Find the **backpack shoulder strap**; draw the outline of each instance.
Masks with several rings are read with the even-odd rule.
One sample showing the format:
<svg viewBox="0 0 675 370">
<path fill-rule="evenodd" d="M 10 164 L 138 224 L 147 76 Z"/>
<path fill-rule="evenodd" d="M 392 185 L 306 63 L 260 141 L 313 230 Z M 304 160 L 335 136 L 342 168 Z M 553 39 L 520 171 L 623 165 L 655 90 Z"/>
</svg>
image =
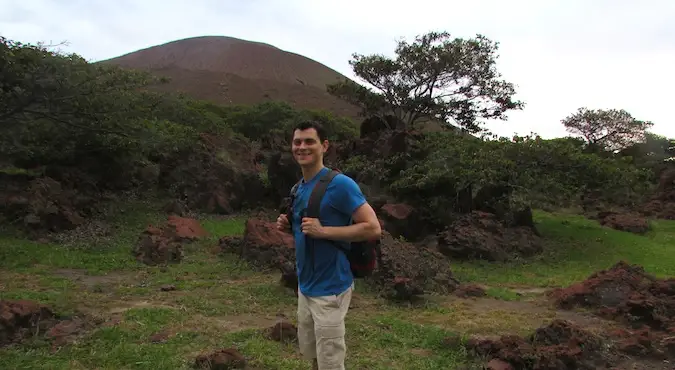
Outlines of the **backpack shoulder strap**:
<svg viewBox="0 0 675 370">
<path fill-rule="evenodd" d="M 297 190 L 300 184 L 301 180 L 297 182 L 296 182 L 294 186 L 291 188 L 290 195 L 291 198 L 295 198 L 296 194 L 297 194 Z"/>
<path fill-rule="evenodd" d="M 339 172 L 334 170 L 330 170 L 326 175 L 322 176 L 312 190 L 308 203 L 307 210 L 307 217 L 314 218 L 320 218 L 320 209 L 321 201 L 325 193 L 327 188 L 330 183 Z"/>
<path fill-rule="evenodd" d="M 292 224 L 293 212 L 293 207 L 297 193 L 297 190 L 302 180 L 300 180 L 291 188 L 290 195 L 288 201 L 286 210 L 286 214 L 289 224 Z"/>
</svg>

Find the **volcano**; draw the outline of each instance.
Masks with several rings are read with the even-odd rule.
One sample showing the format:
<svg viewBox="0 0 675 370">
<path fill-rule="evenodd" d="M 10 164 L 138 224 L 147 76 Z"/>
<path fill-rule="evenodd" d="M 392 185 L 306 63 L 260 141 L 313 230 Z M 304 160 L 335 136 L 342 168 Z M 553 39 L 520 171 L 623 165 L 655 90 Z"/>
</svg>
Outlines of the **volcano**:
<svg viewBox="0 0 675 370">
<path fill-rule="evenodd" d="M 170 83 L 157 85 L 151 88 L 157 91 L 180 92 L 197 99 L 201 99 L 224 105 L 255 104 L 267 101 L 285 101 L 295 108 L 327 110 L 337 115 L 357 119 L 359 108 L 330 95 L 326 90 L 326 85 L 348 78 L 336 71 L 316 61 L 301 55 L 280 49 L 272 45 L 223 36 L 203 36 L 178 40 L 146 48 L 99 62 L 113 64 L 126 68 L 146 70 L 158 76 L 169 78 Z"/>
</svg>

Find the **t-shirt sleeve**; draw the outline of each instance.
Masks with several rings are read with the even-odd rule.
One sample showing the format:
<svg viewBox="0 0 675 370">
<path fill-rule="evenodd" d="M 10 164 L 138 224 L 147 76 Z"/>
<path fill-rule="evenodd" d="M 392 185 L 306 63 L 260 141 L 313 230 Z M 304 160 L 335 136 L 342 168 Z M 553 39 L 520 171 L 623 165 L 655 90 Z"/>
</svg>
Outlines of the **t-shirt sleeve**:
<svg viewBox="0 0 675 370">
<path fill-rule="evenodd" d="M 335 192 L 335 197 L 332 202 L 334 207 L 341 212 L 351 215 L 362 205 L 367 202 L 366 201 L 365 197 L 357 183 L 352 179 L 346 175 L 340 174 L 334 178 L 336 187 Z"/>
</svg>

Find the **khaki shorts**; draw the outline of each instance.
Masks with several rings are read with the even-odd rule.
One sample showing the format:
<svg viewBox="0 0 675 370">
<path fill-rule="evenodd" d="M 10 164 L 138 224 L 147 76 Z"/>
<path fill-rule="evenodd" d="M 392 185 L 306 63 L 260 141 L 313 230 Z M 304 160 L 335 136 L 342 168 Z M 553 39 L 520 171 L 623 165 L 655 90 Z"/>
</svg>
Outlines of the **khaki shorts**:
<svg viewBox="0 0 675 370">
<path fill-rule="evenodd" d="M 346 353 L 345 332 L 345 318 L 349 308 L 354 287 L 353 283 L 350 288 L 338 295 L 315 297 L 304 296 L 298 288 L 298 336 L 300 351 L 305 358 L 309 360 L 317 359 L 319 370 L 343 370 Z"/>
</svg>

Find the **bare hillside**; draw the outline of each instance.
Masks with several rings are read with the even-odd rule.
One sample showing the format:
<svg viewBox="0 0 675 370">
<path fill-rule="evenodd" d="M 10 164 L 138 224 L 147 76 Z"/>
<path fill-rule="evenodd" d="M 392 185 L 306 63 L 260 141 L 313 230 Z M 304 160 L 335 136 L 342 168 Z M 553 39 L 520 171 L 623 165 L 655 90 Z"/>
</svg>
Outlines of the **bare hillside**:
<svg viewBox="0 0 675 370">
<path fill-rule="evenodd" d="M 272 100 L 286 101 L 299 108 L 324 109 L 343 116 L 356 117 L 357 108 L 326 93 L 326 84 L 332 83 L 346 77 L 330 68 L 306 57 L 279 49 L 270 45 L 228 37 L 214 36 L 205 36 L 179 40 L 143 49 L 101 62 L 112 63 L 128 68 L 148 69 L 161 76 L 171 77 L 171 83 L 157 88 L 163 90 L 184 92 L 192 96 L 224 104 L 249 104 Z"/>
</svg>

